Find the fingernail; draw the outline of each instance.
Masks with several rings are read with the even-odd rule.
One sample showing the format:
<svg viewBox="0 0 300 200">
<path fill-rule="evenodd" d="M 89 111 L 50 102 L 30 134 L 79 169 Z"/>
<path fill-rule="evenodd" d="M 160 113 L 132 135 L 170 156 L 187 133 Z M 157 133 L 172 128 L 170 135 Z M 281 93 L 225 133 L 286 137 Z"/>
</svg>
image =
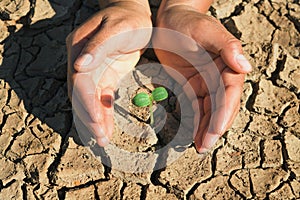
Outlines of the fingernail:
<svg viewBox="0 0 300 200">
<path fill-rule="evenodd" d="M 239 64 L 242 70 L 246 72 L 250 72 L 252 71 L 252 67 L 251 65 L 245 56 L 241 54 L 240 54 L 236 56 L 236 60 L 238 64 Z"/>
<path fill-rule="evenodd" d="M 106 137 L 102 137 L 100 140 L 103 146 L 104 146 L 108 145 L 109 141 Z"/>
<path fill-rule="evenodd" d="M 75 64 L 78 65 L 82 66 L 86 66 L 90 64 L 92 62 L 93 58 L 94 57 L 90 54 L 86 54 L 82 55 L 77 59 Z"/>
</svg>

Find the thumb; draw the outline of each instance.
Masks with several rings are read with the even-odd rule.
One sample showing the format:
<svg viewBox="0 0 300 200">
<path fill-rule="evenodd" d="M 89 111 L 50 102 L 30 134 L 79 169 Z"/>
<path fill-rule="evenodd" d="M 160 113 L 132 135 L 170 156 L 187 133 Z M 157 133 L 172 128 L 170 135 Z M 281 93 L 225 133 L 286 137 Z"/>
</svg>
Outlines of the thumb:
<svg viewBox="0 0 300 200">
<path fill-rule="evenodd" d="M 221 43 L 220 42 L 219 52 L 225 64 L 229 67 L 234 71 L 238 73 L 244 73 L 242 74 L 248 73 L 252 71 L 252 67 L 248 60 L 247 59 L 243 54 L 242 47 L 240 41 L 233 36 L 229 33 L 227 34 L 230 34 L 229 39 L 225 40 Z"/>
<path fill-rule="evenodd" d="M 243 54 L 242 47 L 240 41 L 236 38 L 229 32 L 228 33 L 227 29 L 216 19 L 212 17 L 208 19 L 206 17 L 205 19 L 208 24 L 205 29 L 199 30 L 195 36 L 194 34 L 194 39 L 201 45 L 202 45 L 204 49 L 221 56 L 225 64 L 229 67 L 234 71 L 238 73 L 248 73 L 252 71 L 252 66 Z"/>
<path fill-rule="evenodd" d="M 149 28 L 138 28 L 130 30 L 125 30 L 127 29 L 121 31 L 117 29 L 113 29 L 108 31 L 105 26 L 101 30 L 92 37 L 86 44 L 80 55 L 75 62 L 74 67 L 77 71 L 81 72 L 85 72 L 90 71 L 104 64 L 104 65 L 108 66 L 112 63 L 104 63 L 107 62 L 111 62 L 120 56 L 124 55 L 128 55 L 134 52 L 138 52 L 145 47 L 150 39 L 152 30 Z M 105 60 L 110 57 L 109 61 Z"/>
<path fill-rule="evenodd" d="M 76 60 L 74 64 L 74 67 L 76 71 L 81 72 L 87 72 L 95 69 L 101 65 L 102 64 L 103 64 L 105 59 L 110 52 L 107 51 L 113 51 L 113 49 L 112 48 L 108 49 L 106 44 L 105 46 L 105 42 L 108 38 L 108 34 L 104 34 L 102 30 L 99 30 L 93 37 L 86 41 L 86 42 L 85 46 Z"/>
</svg>

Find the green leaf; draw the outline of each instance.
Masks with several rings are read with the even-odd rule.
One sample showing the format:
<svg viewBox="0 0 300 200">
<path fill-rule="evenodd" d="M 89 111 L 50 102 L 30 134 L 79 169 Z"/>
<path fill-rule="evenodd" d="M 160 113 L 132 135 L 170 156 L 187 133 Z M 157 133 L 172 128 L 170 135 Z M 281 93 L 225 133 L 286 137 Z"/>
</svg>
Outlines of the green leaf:
<svg viewBox="0 0 300 200">
<path fill-rule="evenodd" d="M 139 107 L 144 107 L 149 106 L 151 101 L 149 95 L 143 92 L 139 93 L 133 98 L 133 104 Z"/>
<path fill-rule="evenodd" d="M 153 100 L 157 101 L 161 101 L 166 99 L 168 98 L 168 94 L 167 90 L 163 87 L 158 87 L 152 91 L 152 96 Z"/>
</svg>

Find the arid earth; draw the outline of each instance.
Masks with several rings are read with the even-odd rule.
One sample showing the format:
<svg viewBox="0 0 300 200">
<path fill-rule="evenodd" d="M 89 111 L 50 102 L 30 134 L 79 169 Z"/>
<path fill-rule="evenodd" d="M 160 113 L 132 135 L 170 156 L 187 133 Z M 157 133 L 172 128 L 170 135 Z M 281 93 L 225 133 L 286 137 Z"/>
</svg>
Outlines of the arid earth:
<svg viewBox="0 0 300 200">
<path fill-rule="evenodd" d="M 116 160 L 94 156 L 78 137 L 73 124 L 71 105 L 67 95 L 66 73 L 67 67 L 67 56 L 65 44 L 65 38 L 71 31 L 99 9 L 96 2 L 92 0 L 71 0 L 67 1 L 49 0 L 1 0 L 0 5 L 0 183 L 0 199 L 135 199 L 300 199 L 300 34 L 300 5 L 298 0 L 216 0 L 209 13 L 218 18 L 242 42 L 245 53 L 255 68 L 246 78 L 240 111 L 232 127 L 218 142 L 212 151 L 204 155 L 197 154 L 193 145 L 189 144 L 181 156 L 171 164 L 154 172 L 136 173 L 128 173 L 113 167 L 121 163 L 131 167 L 131 163 L 122 163 L 122 155 Z M 168 114 L 168 125 L 162 129 L 166 136 L 157 136 L 155 133 L 143 140 L 137 140 L 126 134 L 134 131 L 121 121 L 119 125 L 123 130 L 116 129 L 113 141 L 118 147 L 131 151 L 150 151 L 170 141 L 169 135 L 178 121 L 175 115 Z M 145 72 L 166 81 L 167 79 L 163 71 L 142 68 L 134 72 L 139 76 Z M 164 103 L 170 112 L 175 112 L 177 99 L 173 97 Z M 139 63 L 148 63 L 156 59 L 151 51 L 147 51 Z M 154 14 L 159 4 L 159 0 L 149 0 Z M 152 157 L 149 166 L 156 165 L 162 157 Z M 110 159 L 111 167 L 102 164 L 101 159 Z M 125 90 L 120 90 L 120 94 L 129 95 Z M 105 153 L 109 154 L 109 149 L 101 149 Z M 167 154 L 175 150 L 170 148 Z M 116 124 L 120 118 L 116 117 Z"/>
</svg>

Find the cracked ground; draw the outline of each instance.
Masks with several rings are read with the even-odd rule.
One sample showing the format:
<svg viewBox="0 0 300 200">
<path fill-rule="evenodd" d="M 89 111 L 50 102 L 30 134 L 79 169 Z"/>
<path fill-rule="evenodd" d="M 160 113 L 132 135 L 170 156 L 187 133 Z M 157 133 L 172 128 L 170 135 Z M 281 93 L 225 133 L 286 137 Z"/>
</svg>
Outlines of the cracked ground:
<svg viewBox="0 0 300 200">
<path fill-rule="evenodd" d="M 67 96 L 66 73 L 67 58 L 65 44 L 65 38 L 73 29 L 98 10 L 97 3 L 92 0 L 71 0 L 67 1 L 47 0 L 1 0 L 0 5 L 0 180 L 0 199 L 171 199 L 300 199 L 300 37 L 300 5 L 298 0 L 216 0 L 210 10 L 210 14 L 218 18 L 242 42 L 245 53 L 255 69 L 246 77 L 240 111 L 232 127 L 218 142 L 209 154 L 199 156 L 192 145 L 187 149 L 181 157 L 166 167 L 151 173 L 134 174 L 122 172 L 104 165 L 82 145 L 72 124 L 72 108 Z M 146 151 L 149 145 L 168 143 L 168 138 L 157 138 L 147 141 L 136 141 L 123 135 L 122 130 L 116 130 L 114 142 L 119 145 L 127 141 L 131 144 L 128 150 Z M 145 63 L 155 60 L 152 52 L 146 52 L 140 62 Z M 159 0 L 150 1 L 153 13 L 156 13 Z M 151 69 L 147 72 L 165 80 L 163 72 L 156 74 Z M 174 109 L 175 98 L 170 98 L 168 104 L 170 110 Z M 170 115 L 171 121 L 176 124 L 178 120 Z"/>
</svg>

